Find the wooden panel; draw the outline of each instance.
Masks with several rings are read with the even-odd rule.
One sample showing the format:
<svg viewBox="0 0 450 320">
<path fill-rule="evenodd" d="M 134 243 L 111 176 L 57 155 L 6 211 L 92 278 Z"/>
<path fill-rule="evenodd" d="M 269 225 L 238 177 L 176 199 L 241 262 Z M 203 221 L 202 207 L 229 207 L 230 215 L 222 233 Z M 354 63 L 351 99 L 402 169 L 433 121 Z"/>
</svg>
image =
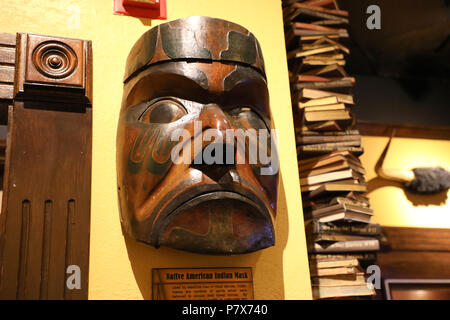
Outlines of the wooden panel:
<svg viewBox="0 0 450 320">
<path fill-rule="evenodd" d="M 13 93 L 13 86 L 11 85 L 4 84 L 0 83 L 0 99 L 5 99 L 9 100 L 12 99 Z"/>
<path fill-rule="evenodd" d="M 394 128 L 396 129 L 396 137 L 416 138 L 431 139 L 439 139 L 450 140 L 450 127 L 434 126 L 424 126 L 402 125 L 394 125 L 373 123 L 361 121 L 357 121 L 356 128 L 360 131 L 361 135 L 370 136 L 383 136 L 390 137 L 391 133 Z"/>
<path fill-rule="evenodd" d="M 13 96 L 13 92 L 15 69 L 16 41 L 16 34 L 0 33 L 0 124 L 3 125 L 7 124 L 8 105 L 12 103 Z"/>
<path fill-rule="evenodd" d="M 14 73 L 15 69 L 14 65 L 0 65 L 0 82 L 3 83 L 7 83 L 14 84 Z"/>
<path fill-rule="evenodd" d="M 87 299 L 88 291 L 91 166 L 92 128 L 92 119 L 91 98 L 84 95 L 87 86 L 92 87 L 92 72 L 85 72 L 92 69 L 91 45 L 89 41 L 58 38 L 32 36 L 42 41 L 62 43 L 77 54 L 77 67 L 81 70 L 82 80 L 78 79 L 79 89 L 75 94 L 70 86 L 74 83 L 65 83 L 66 78 L 61 79 L 49 77 L 49 85 L 42 86 L 37 90 L 32 86 L 24 85 L 25 75 L 23 69 L 28 58 L 27 41 L 28 35 L 21 33 L 18 60 L 15 67 L 23 71 L 16 80 L 16 88 L 21 80 L 21 91 L 14 97 L 13 104 L 8 107 L 8 127 L 2 212 L 0 221 L 0 299 Z M 72 265 L 78 266 L 81 271 L 81 289 L 69 289 L 66 285 L 67 275 L 67 267 Z M 71 45 L 77 42 L 83 50 L 72 50 Z M 33 46 L 40 47 L 40 42 L 36 41 Z"/>
<path fill-rule="evenodd" d="M 3 213 L 7 216 L 5 229 L 4 258 L 0 298 L 60 299 L 72 297 L 87 297 L 90 206 L 91 123 L 91 109 L 87 108 L 84 113 L 58 112 L 31 108 L 22 102 L 16 102 L 13 111 L 12 144 L 8 160 L 9 168 L 7 174 L 9 192 L 4 196 L 5 203 Z M 73 264 L 78 265 L 82 271 L 82 289 L 78 292 L 65 292 L 66 267 Z"/>
<path fill-rule="evenodd" d="M 0 43 L 11 46 L 15 46 L 16 44 L 16 34 L 4 33 L 0 32 Z"/>
<path fill-rule="evenodd" d="M 389 252 L 381 252 L 378 254 L 377 263 L 380 267 L 383 278 L 388 279 L 400 279 L 404 278 L 425 279 L 450 279 L 450 252 L 429 252 L 421 251 L 417 252 L 407 251 L 393 251 Z"/>
<path fill-rule="evenodd" d="M 0 44 L 0 63 L 3 64 L 7 64 L 14 65 L 15 61 L 15 56 L 16 52 L 14 47 L 6 47 L 6 45 L 2 44 Z"/>
<path fill-rule="evenodd" d="M 393 227 L 383 227 L 383 233 L 385 234 L 391 250 L 400 251 L 439 251 L 450 252 L 450 229 L 428 228 L 415 228 Z"/>
<path fill-rule="evenodd" d="M 382 275 L 385 279 L 393 278 L 436 279 L 450 279 L 450 239 L 450 229 L 426 228 L 383 227 L 382 251 L 378 252 L 378 258 L 377 262 L 381 269 Z"/>
</svg>

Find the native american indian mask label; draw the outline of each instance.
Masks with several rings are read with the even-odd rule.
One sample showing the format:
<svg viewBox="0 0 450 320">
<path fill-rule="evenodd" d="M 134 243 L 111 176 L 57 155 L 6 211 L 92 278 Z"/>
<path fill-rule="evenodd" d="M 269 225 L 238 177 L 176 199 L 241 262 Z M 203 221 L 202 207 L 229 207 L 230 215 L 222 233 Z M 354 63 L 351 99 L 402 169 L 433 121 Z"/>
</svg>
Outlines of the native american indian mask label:
<svg viewBox="0 0 450 320">
<path fill-rule="evenodd" d="M 163 246 L 204 254 L 242 254 L 273 246 L 275 241 L 274 228 L 278 182 L 278 162 L 271 122 L 268 90 L 261 49 L 254 35 L 239 25 L 223 20 L 206 17 L 190 17 L 159 25 L 146 32 L 133 47 L 127 60 L 124 83 L 124 91 L 117 136 L 117 176 L 121 221 L 124 231 L 136 239 L 156 247 Z"/>
</svg>

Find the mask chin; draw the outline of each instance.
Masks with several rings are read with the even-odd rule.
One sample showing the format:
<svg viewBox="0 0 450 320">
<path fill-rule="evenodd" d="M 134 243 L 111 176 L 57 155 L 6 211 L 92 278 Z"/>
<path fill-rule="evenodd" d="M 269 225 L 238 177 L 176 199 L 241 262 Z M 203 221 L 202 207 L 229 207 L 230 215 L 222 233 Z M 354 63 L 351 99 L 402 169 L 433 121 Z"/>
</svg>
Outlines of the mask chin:
<svg viewBox="0 0 450 320">
<path fill-rule="evenodd" d="M 231 192 L 212 192 L 194 198 L 184 203 L 164 218 L 154 229 L 152 242 L 156 247 L 165 246 L 192 252 L 211 254 L 239 254 L 252 252 L 269 247 L 274 245 L 274 233 L 272 221 L 267 210 L 251 200 L 239 194 Z"/>
</svg>

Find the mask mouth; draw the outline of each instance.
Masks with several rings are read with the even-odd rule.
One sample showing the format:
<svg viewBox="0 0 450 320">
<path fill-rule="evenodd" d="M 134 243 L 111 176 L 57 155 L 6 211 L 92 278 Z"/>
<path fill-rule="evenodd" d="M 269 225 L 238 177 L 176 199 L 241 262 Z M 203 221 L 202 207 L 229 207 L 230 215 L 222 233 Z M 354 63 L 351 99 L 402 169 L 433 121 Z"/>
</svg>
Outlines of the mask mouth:
<svg viewBox="0 0 450 320">
<path fill-rule="evenodd" d="M 153 227 L 151 243 L 156 247 L 163 246 L 198 253 L 223 255 L 248 253 L 269 247 L 274 245 L 274 229 L 270 214 L 265 206 L 239 193 L 227 191 L 215 191 L 199 195 L 183 203 L 171 212 L 158 219 Z"/>
</svg>

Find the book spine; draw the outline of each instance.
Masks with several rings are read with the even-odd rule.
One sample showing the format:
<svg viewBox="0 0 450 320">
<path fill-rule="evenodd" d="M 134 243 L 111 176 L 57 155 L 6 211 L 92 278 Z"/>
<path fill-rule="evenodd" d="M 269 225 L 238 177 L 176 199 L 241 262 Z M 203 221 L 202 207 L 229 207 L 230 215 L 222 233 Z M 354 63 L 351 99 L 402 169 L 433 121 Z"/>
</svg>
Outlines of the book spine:
<svg viewBox="0 0 450 320">
<path fill-rule="evenodd" d="M 322 253 L 341 252 L 356 252 L 371 251 L 375 251 L 379 250 L 379 242 L 376 238 L 371 240 L 364 240 L 348 241 L 336 242 L 330 245 L 326 246 L 322 246 L 317 243 L 309 243 L 308 248 L 310 252 Z"/>
<path fill-rule="evenodd" d="M 324 81 L 306 82 L 296 83 L 295 85 L 296 89 L 311 88 L 315 88 L 322 89 L 348 87 L 352 87 L 353 85 L 352 81 L 350 80 L 336 80 L 332 81 Z"/>
<path fill-rule="evenodd" d="M 360 137 L 351 136 L 345 137 L 347 136 L 337 136 L 335 137 L 331 136 L 325 137 L 327 136 L 319 136 L 315 137 L 312 136 L 308 137 L 297 137 L 297 143 L 304 145 L 308 145 L 312 148 L 326 148 L 330 147 L 351 146 L 360 146 L 361 142 Z"/>
<path fill-rule="evenodd" d="M 342 225 L 335 225 L 313 221 L 311 224 L 312 233 L 317 234 L 329 233 L 334 234 L 352 234 L 366 236 L 375 236 L 381 234 L 381 228 L 378 224 L 362 226 L 356 225 L 348 225 L 350 224 Z"/>
</svg>

